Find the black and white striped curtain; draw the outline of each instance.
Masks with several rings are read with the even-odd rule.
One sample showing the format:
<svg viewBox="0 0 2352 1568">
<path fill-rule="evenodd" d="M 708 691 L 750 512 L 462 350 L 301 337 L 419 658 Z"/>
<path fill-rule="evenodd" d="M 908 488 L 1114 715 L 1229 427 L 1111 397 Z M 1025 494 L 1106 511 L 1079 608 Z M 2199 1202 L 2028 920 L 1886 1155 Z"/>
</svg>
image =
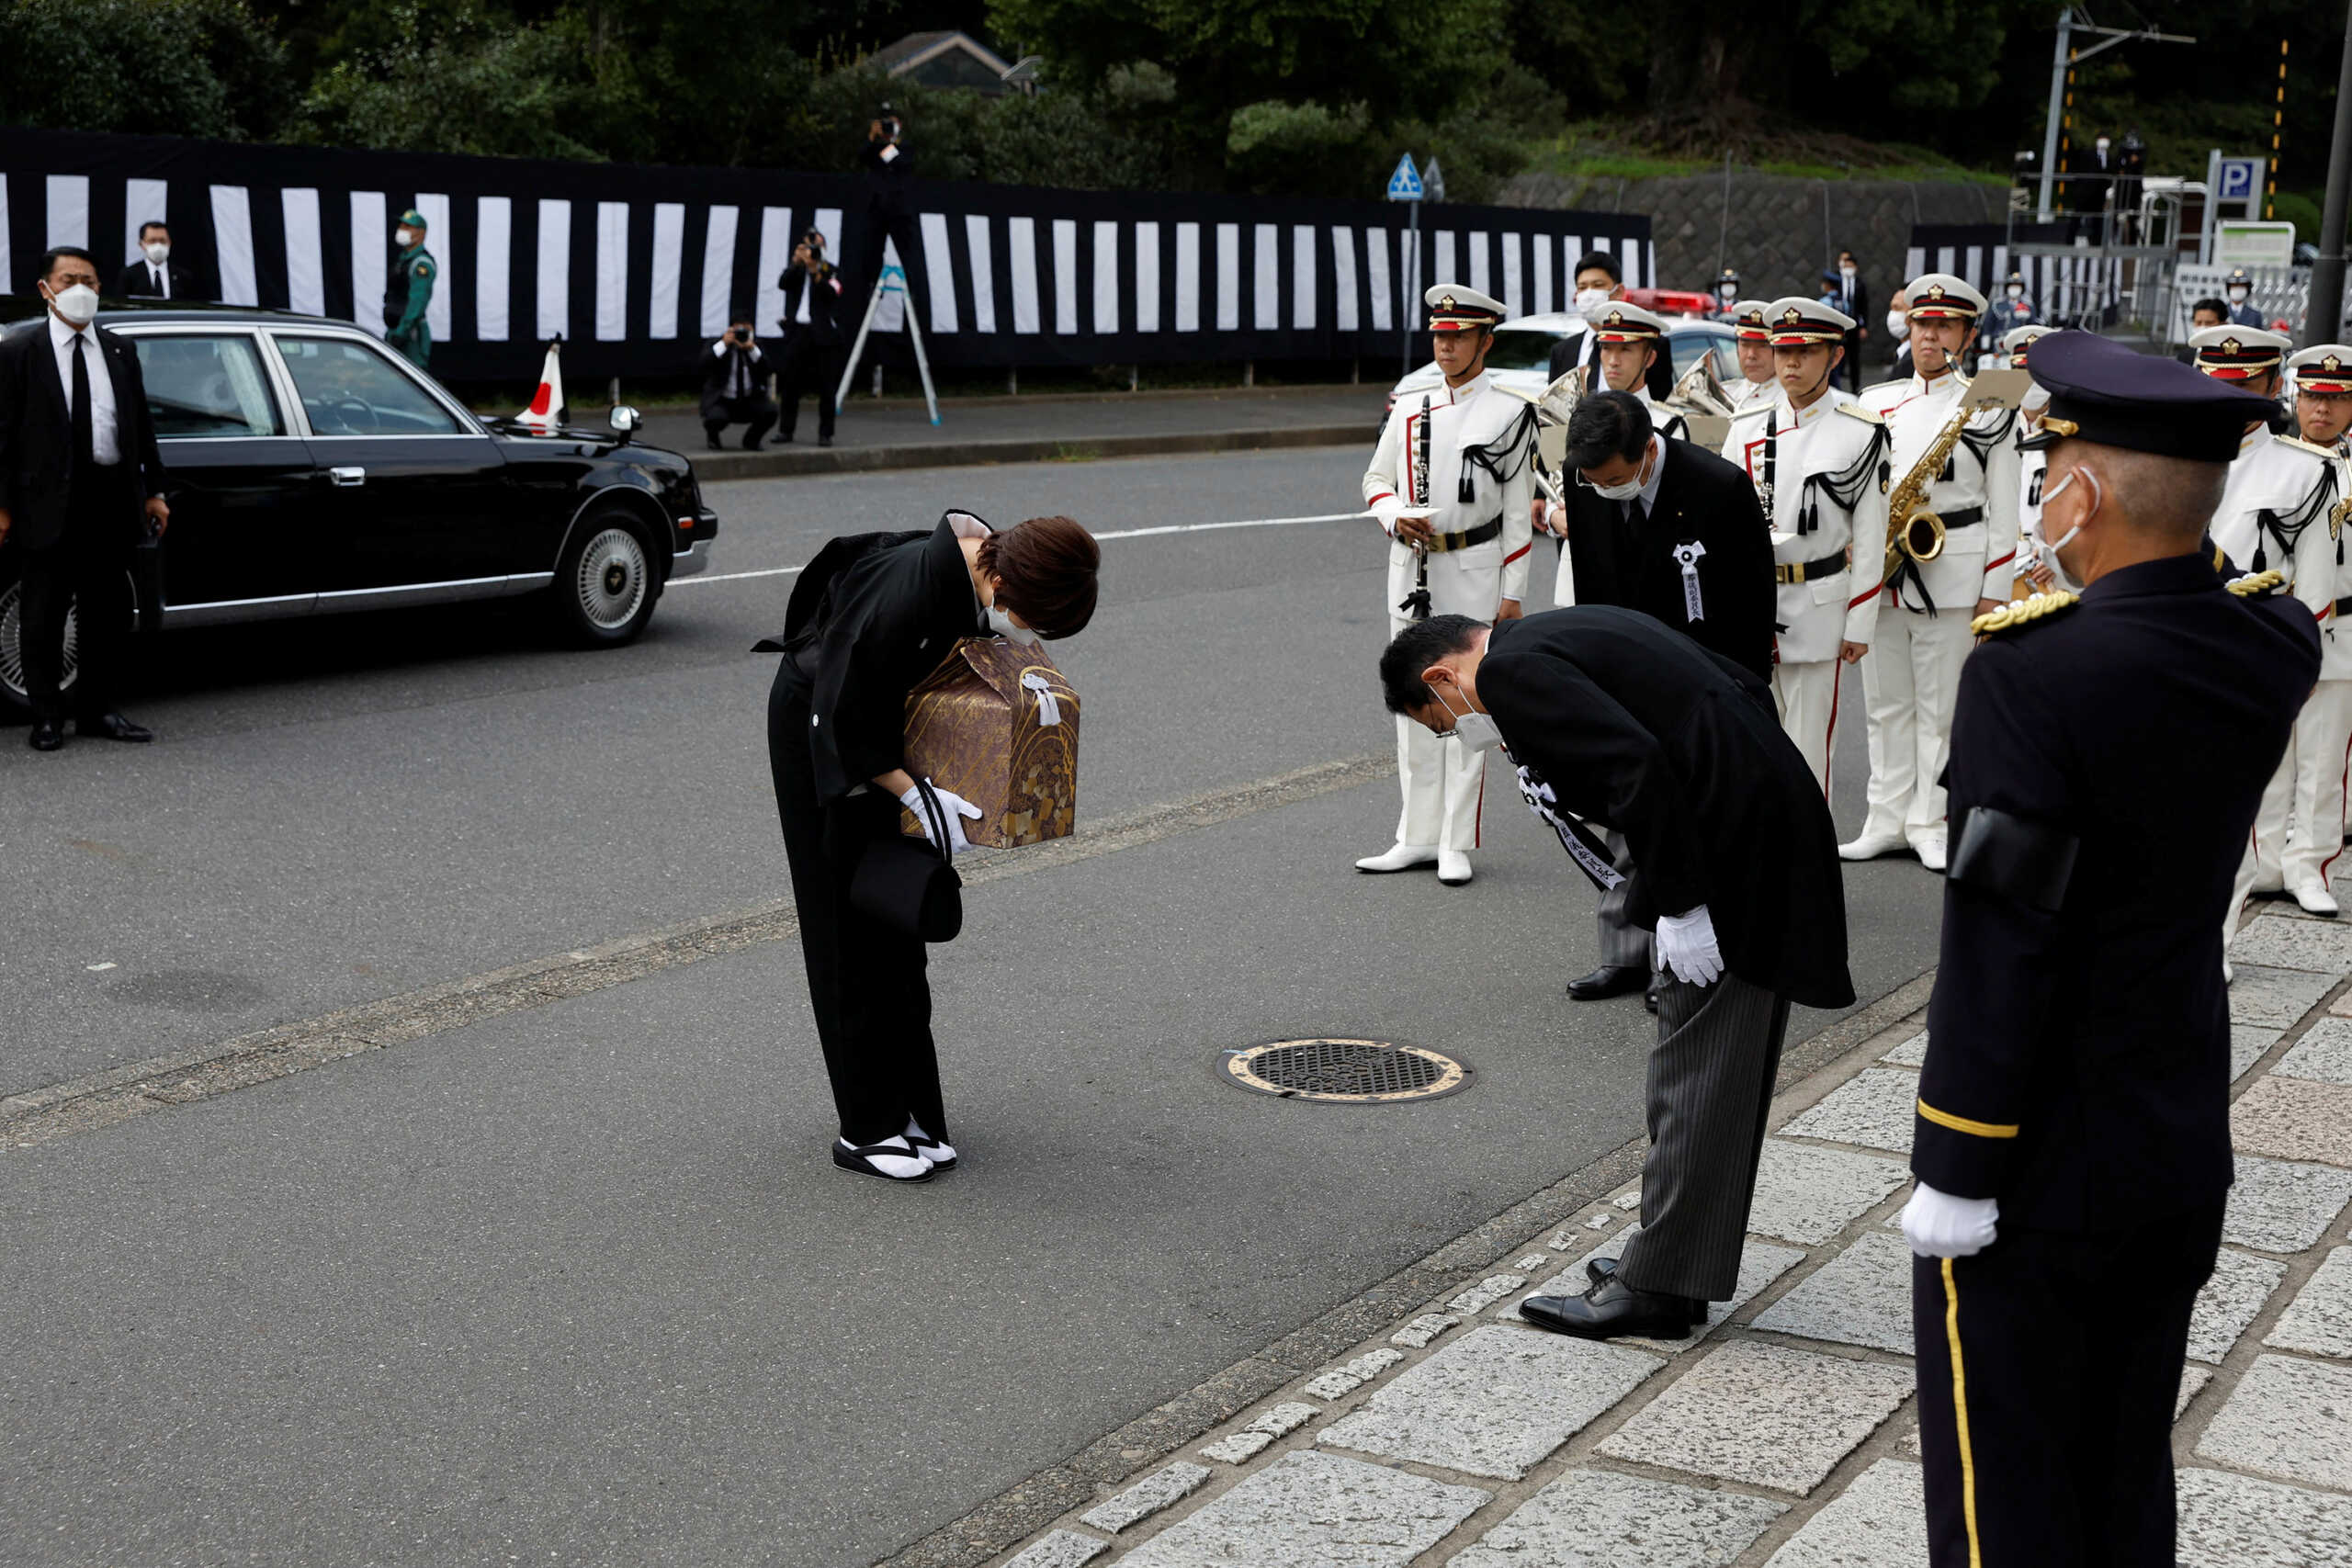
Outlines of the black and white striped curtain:
<svg viewBox="0 0 2352 1568">
<path fill-rule="evenodd" d="M 89 248 L 108 270 L 135 255 L 139 224 L 161 218 L 172 226 L 175 259 L 195 267 L 218 299 L 343 318 L 379 329 L 394 223 L 413 205 L 425 219 L 441 276 L 429 310 L 436 372 L 450 378 L 518 377 L 537 372 L 541 342 L 560 335 L 575 375 L 651 374 L 684 369 L 739 305 L 773 331 L 784 310 L 778 281 L 798 231 L 821 229 L 837 261 L 856 256 L 870 231 L 866 187 L 856 177 L 282 148 L 100 134 L 0 130 L 0 281 L 27 294 L 41 251 L 62 243 Z M 1592 249 L 1619 255 L 1629 288 L 1656 283 L 1647 216 L 1454 206 L 1425 208 L 1415 255 L 1403 207 L 1382 202 L 1054 190 L 915 181 L 904 186 L 900 222 L 909 299 L 935 364 L 971 367 L 1394 355 L 1419 320 L 1421 283 L 1455 280 L 1502 298 L 1516 315 L 1566 308 L 1576 257 Z M 908 357 L 902 333 L 881 340 L 887 355 Z"/>
<path fill-rule="evenodd" d="M 2075 225 L 2062 221 L 2045 225 L 1915 225 L 1906 257 L 1906 277 L 1944 271 L 1965 279 L 1996 302 L 2011 270 L 2020 273 L 2041 321 L 2053 324 L 2093 326 L 2111 321 L 2125 283 L 2125 262 L 2098 253 L 2047 254 L 2048 248 L 2070 247 Z M 2085 219 L 2082 231 L 2097 243 L 2097 219 Z"/>
</svg>

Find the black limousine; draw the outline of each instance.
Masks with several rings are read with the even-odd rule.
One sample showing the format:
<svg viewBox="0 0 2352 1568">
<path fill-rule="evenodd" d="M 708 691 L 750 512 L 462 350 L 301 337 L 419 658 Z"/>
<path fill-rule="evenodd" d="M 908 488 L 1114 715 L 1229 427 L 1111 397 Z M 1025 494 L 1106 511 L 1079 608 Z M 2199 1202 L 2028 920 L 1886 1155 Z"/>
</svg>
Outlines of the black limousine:
<svg viewBox="0 0 2352 1568">
<path fill-rule="evenodd" d="M 178 305 L 141 308 L 108 302 L 97 321 L 136 345 L 167 478 L 171 522 L 161 544 L 135 572 L 142 631 L 528 594 L 541 595 L 561 632 L 584 645 L 625 644 L 641 633 L 667 581 L 706 568 L 718 524 L 684 455 L 635 443 L 636 410 L 615 409 L 610 432 L 567 428 L 550 435 L 508 420 L 478 418 L 429 376 L 351 323 L 271 310 Z M 14 549 L 0 548 L 0 711 L 26 712 Z M 38 330 L 39 299 L 0 299 L 6 332 Z"/>
</svg>

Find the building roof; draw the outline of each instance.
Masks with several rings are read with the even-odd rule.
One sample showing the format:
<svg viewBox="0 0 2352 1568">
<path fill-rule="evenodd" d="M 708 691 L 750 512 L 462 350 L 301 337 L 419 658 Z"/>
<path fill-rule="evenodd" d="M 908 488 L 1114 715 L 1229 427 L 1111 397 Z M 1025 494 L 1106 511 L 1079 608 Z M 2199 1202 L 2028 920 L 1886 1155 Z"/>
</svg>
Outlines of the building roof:
<svg viewBox="0 0 2352 1568">
<path fill-rule="evenodd" d="M 929 87 L 966 87 L 987 93 L 1002 93 L 1010 90 L 1002 78 L 1012 65 L 963 31 L 944 30 L 912 33 L 876 51 L 872 58 L 896 77 L 904 77 Z"/>
</svg>

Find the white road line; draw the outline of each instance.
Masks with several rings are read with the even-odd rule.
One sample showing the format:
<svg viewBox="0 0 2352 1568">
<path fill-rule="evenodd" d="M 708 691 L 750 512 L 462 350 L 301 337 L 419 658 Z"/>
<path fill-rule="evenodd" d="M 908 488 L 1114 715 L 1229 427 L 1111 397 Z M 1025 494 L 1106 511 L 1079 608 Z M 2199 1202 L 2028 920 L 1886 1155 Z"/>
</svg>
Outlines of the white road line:
<svg viewBox="0 0 2352 1568">
<path fill-rule="evenodd" d="M 1098 533 L 1094 536 L 1099 542 L 1235 529 L 1275 527 L 1367 519 L 1372 515 L 1367 510 L 1349 513 L 1169 525 Z M 805 570 L 800 566 L 689 576 L 676 580 L 669 586 L 678 588 L 715 582 L 794 575 Z"/>
</svg>

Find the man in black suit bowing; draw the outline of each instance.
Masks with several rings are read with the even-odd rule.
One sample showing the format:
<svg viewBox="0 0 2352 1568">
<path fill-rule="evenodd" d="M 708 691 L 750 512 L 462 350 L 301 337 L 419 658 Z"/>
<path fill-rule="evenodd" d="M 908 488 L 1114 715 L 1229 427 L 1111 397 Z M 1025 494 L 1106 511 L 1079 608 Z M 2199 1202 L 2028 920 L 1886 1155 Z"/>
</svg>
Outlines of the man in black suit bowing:
<svg viewBox="0 0 2352 1568">
<path fill-rule="evenodd" d="M 1563 507 L 1551 507 L 1546 526 L 1563 536 L 1563 567 L 1555 598 L 1565 604 L 1617 605 L 1642 612 L 1766 681 L 1773 660 L 1775 578 L 1770 538 L 1753 486 L 1738 468 L 1690 442 L 1667 438 L 1654 430 L 1649 409 L 1631 392 L 1609 391 L 1580 400 L 1566 428 L 1566 464 L 1577 475 Z M 1649 987 L 1653 972 L 1648 932 L 1630 920 L 1623 886 L 1604 891 L 1599 908 L 1600 966 L 1566 987 L 1575 999 L 1601 999 Z M 1612 833 L 1609 845 L 1623 873 L 1633 871 L 1624 837 Z"/>
<path fill-rule="evenodd" d="M 171 261 L 171 235 L 165 223 L 151 220 L 141 225 L 139 235 L 141 257 L 125 265 L 111 294 L 117 298 L 152 298 L 166 300 L 194 300 L 202 298 L 195 275 L 183 264 Z"/>
<path fill-rule="evenodd" d="M 62 694 L 64 622 L 69 606 L 76 608 L 78 672 L 70 696 L 78 734 L 130 741 L 149 741 L 152 734 L 112 710 L 112 691 L 134 611 L 130 587 L 130 553 L 148 528 L 159 536 L 168 523 L 164 475 L 135 351 L 128 342 L 94 326 L 100 274 L 87 251 L 59 247 L 44 255 L 38 288 L 50 310 L 40 325 L 0 340 L 0 544 L 15 542 L 20 564 L 20 649 L 28 692 L 36 717 L 28 740 L 35 750 L 53 750 L 63 744 L 67 697 Z"/>
<path fill-rule="evenodd" d="M 1630 1335 L 1681 1339 L 1735 1289 L 1770 1097 L 1791 1004 L 1837 1009 L 1853 1001 L 1837 840 L 1824 796 L 1801 752 L 1781 730 L 1768 687 L 1753 671 L 1627 608 L 1587 604 L 1488 626 L 1464 616 L 1440 616 L 1407 626 L 1382 655 L 1381 676 L 1389 708 L 1476 750 L 1501 745 L 1520 766 L 1521 792 L 1596 884 L 1621 875 L 1594 846 L 1584 818 L 1606 822 L 1633 847 L 1635 868 L 1623 880 L 1633 920 L 1657 931 L 1661 976 L 1658 1034 L 1645 1081 L 1651 1147 L 1643 1166 L 1642 1225 L 1612 1269 L 1594 1266 L 1591 1289 L 1578 1296 L 1529 1298 L 1521 1315 L 1542 1327 L 1589 1338 Z"/>
</svg>

